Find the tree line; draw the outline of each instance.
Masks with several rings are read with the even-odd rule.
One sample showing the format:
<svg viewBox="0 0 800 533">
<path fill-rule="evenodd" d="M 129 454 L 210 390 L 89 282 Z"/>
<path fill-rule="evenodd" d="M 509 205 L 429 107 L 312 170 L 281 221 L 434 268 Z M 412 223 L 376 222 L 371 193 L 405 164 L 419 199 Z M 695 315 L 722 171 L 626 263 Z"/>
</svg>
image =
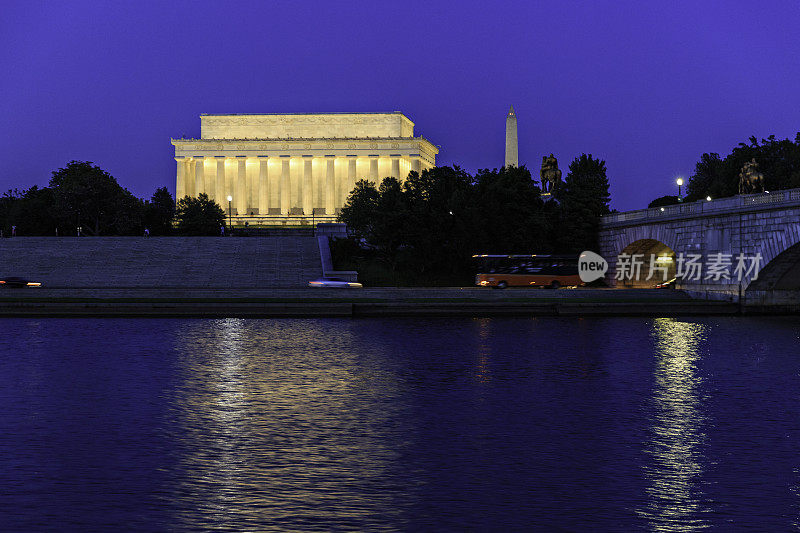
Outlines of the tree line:
<svg viewBox="0 0 800 533">
<path fill-rule="evenodd" d="M 365 180 L 358 181 L 340 213 L 340 220 L 346 223 L 353 237 L 346 242 L 335 242 L 333 252 L 337 263 L 365 269 L 364 261 L 375 260 L 382 262 L 390 271 L 421 274 L 428 278 L 440 276 L 445 283 L 472 273 L 471 257 L 475 254 L 519 254 L 576 253 L 587 249 L 596 250 L 600 216 L 609 213 L 610 195 L 605 162 L 584 153 L 571 162 L 565 180 L 555 185 L 550 195 L 543 196 L 539 184 L 525 166 L 479 170 L 474 176 L 457 167 L 437 167 L 418 173 L 412 171 L 404 181 L 386 177 L 378 184 Z"/>
<path fill-rule="evenodd" d="M 609 196 L 605 162 L 584 153 L 570 164 L 565 180 L 555 186 L 550 196 L 543 197 L 538 183 L 525 166 L 481 170 L 472 175 L 457 167 L 437 167 L 418 173 L 412 171 L 404 181 L 388 177 L 378 184 L 365 180 L 359 181 L 349 196 L 340 216 L 355 237 L 348 245 L 355 253 L 370 252 L 393 270 L 410 269 L 420 272 L 461 272 L 469 270 L 469 258 L 475 253 L 573 253 L 596 248 L 599 217 L 609 211 Z M 15 226 L 17 235 L 75 235 L 79 226 L 83 235 L 142 235 L 146 229 L 153 235 L 219 235 L 226 221 L 224 210 L 204 194 L 196 198 L 185 197 L 176 202 L 165 186 L 157 189 L 150 199 L 140 199 L 121 186 L 112 175 L 89 161 L 73 161 L 53 172 L 47 188 L 35 186 L 23 191 L 9 191 L 0 198 L 0 229 L 7 236 Z"/>
<path fill-rule="evenodd" d="M 72 161 L 64 167 L 53 172 L 47 187 L 33 186 L 24 191 L 10 190 L 0 197 L 0 229 L 6 237 L 14 226 L 17 235 L 35 236 L 76 235 L 79 227 L 82 235 L 142 235 L 146 228 L 150 235 L 218 235 L 225 220 L 225 214 L 221 207 L 204 195 L 197 198 L 184 197 L 177 204 L 166 187 L 158 188 L 149 200 L 138 198 L 121 186 L 112 175 L 88 161 Z"/>
<path fill-rule="evenodd" d="M 726 156 L 722 157 L 717 153 L 703 153 L 696 165 L 693 173 L 688 179 L 685 198 L 680 199 L 676 196 L 665 196 L 657 199 L 650 203 L 650 207 L 674 204 L 680 201 L 688 202 L 700 200 L 710 197 L 714 199 L 733 196 L 739 193 L 739 174 L 745 163 L 754 159 L 758 165 L 758 169 L 764 176 L 764 187 L 767 191 L 795 188 L 800 188 L 800 131 L 793 141 L 788 139 L 779 140 L 773 135 L 759 141 L 755 136 L 750 137 L 748 143 L 740 143 Z"/>
</svg>

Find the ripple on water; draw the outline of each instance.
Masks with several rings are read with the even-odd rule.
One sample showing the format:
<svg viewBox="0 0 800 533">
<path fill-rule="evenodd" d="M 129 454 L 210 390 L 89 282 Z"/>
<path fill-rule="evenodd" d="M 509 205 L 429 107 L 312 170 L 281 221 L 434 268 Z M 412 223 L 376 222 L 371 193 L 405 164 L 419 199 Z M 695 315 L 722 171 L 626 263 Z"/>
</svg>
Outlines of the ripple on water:
<svg viewBox="0 0 800 533">
<path fill-rule="evenodd" d="M 800 474 L 798 325 L 792 320 L 751 318 L 673 319 L 608 318 L 604 319 L 548 318 L 544 319 L 270 320 L 192 320 L 52 319 L 3 321 L 8 334 L 0 337 L 0 519 L 5 529 L 255 530 L 563 528 L 569 530 L 631 530 L 679 531 L 749 527 L 780 531 L 798 527 Z"/>
</svg>

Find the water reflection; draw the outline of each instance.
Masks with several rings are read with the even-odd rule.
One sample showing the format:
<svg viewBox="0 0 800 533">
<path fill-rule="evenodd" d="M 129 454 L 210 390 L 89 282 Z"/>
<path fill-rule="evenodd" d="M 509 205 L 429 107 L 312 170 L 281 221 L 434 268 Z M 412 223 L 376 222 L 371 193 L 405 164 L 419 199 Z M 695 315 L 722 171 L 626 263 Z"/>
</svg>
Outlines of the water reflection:
<svg viewBox="0 0 800 533">
<path fill-rule="evenodd" d="M 336 530 L 479 531 L 684 531 L 697 529 L 779 531 L 795 529 L 800 497 L 800 406 L 796 319 L 725 317 L 687 321 L 626 318 L 564 319 L 181 320 L 7 319 L 0 341 L 0 530 L 6 531 L 78 530 L 195 531 Z"/>
<path fill-rule="evenodd" d="M 697 364 L 700 357 L 698 346 L 705 334 L 705 325 L 670 319 L 655 319 L 653 326 L 656 360 L 652 406 L 652 422 L 645 450 L 650 460 L 644 469 L 648 481 L 646 506 L 639 511 L 654 531 L 692 531 L 706 528 L 710 525 L 703 515 L 707 510 L 699 487 L 702 470 L 703 446 L 706 436 L 703 431 L 705 419 L 702 408 L 701 378 L 698 374 Z"/>
<path fill-rule="evenodd" d="M 491 319 L 485 318 L 480 318 L 474 320 L 477 330 L 477 337 L 475 372 L 475 381 L 482 383 L 487 383 L 491 381 L 491 370 L 489 365 L 491 353 L 491 327 L 492 323 Z"/>
<path fill-rule="evenodd" d="M 189 355 L 183 359 L 183 385 L 174 400 L 175 422 L 181 429 L 181 463 L 175 474 L 174 495 L 181 495 L 179 522 L 188 529 L 225 528 L 226 524 L 281 525 L 305 529 L 321 524 L 369 524 L 371 520 L 390 520 L 400 507 L 396 491 L 386 489 L 403 474 L 395 471 L 403 434 L 409 437 L 395 415 L 401 404 L 394 389 L 397 379 L 385 376 L 392 366 L 372 359 L 382 355 L 379 349 L 370 355 L 346 349 L 352 334 L 339 326 L 334 333 L 322 321 L 264 322 L 231 319 L 197 323 L 182 330 L 179 351 Z"/>
</svg>

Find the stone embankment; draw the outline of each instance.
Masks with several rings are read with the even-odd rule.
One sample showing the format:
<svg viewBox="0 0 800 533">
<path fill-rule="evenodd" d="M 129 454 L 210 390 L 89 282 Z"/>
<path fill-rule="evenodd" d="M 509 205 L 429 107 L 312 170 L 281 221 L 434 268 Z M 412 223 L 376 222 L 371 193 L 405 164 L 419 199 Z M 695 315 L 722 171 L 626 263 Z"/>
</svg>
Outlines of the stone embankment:
<svg viewBox="0 0 800 533">
<path fill-rule="evenodd" d="M 8 289 L 0 292 L 0 316 L 105 316 L 128 317 L 332 317 L 417 316 L 437 317 L 460 316 L 484 317 L 499 316 L 671 316 L 735 314 L 739 311 L 737 305 L 725 302 L 692 300 L 680 291 L 656 290 L 577 289 L 573 290 L 513 289 L 497 291 L 486 288 L 452 288 L 280 289 L 140 289 Z"/>
<path fill-rule="evenodd" d="M 44 283 L 40 288 L 0 289 L 0 316 L 237 317 L 302 317 L 427 316 L 601 316 L 615 315 L 668 316 L 737 313 L 739 307 L 730 303 L 693 300 L 681 291 L 659 290 L 564 289 L 558 290 L 523 289 L 493 290 L 486 288 L 398 288 L 320 289 L 307 287 L 308 280 L 321 276 L 323 270 L 320 241 L 312 235 L 289 234 L 246 238 L 199 237 L 195 238 L 90 238 L 17 238 L 0 240 L 0 277 L 17 276 Z"/>
</svg>

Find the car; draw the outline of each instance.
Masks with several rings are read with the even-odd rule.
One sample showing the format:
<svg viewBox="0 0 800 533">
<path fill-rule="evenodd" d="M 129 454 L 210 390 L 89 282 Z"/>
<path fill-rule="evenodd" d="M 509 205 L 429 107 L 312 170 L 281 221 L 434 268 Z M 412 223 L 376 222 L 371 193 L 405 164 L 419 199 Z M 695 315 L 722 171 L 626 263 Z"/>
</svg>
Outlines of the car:
<svg viewBox="0 0 800 533">
<path fill-rule="evenodd" d="M 37 287 L 41 286 L 41 282 L 32 282 L 20 277 L 8 277 L 0 279 L 0 285 L 4 287 L 14 288 L 31 287 Z"/>
<path fill-rule="evenodd" d="M 671 280 L 660 283 L 655 285 L 655 288 L 664 289 L 675 289 L 676 283 L 676 278 L 672 278 Z"/>
<path fill-rule="evenodd" d="M 340 288 L 363 288 L 361 283 L 347 281 L 341 278 L 331 277 L 323 277 L 318 279 L 309 281 L 308 284 L 309 287 L 317 287 Z"/>
</svg>

